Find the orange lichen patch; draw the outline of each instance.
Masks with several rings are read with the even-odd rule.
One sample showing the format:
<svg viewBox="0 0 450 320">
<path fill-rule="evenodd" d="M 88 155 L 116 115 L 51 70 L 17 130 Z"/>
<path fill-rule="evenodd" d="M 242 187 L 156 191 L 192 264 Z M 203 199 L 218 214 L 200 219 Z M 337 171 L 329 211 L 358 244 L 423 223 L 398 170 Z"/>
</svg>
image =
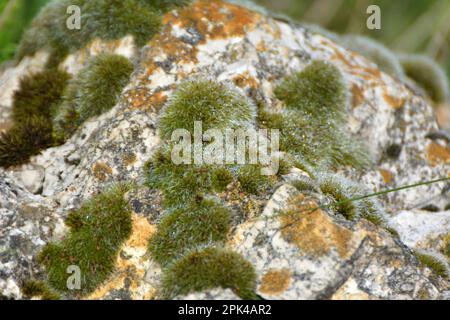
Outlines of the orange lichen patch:
<svg viewBox="0 0 450 320">
<path fill-rule="evenodd" d="M 166 103 L 168 99 L 167 95 L 163 92 L 157 92 L 149 98 L 148 102 L 151 107 L 152 110 L 158 110 Z"/>
<path fill-rule="evenodd" d="M 358 66 L 355 62 L 347 57 L 340 49 L 336 47 L 331 43 L 327 43 L 332 49 L 334 53 L 334 57 L 331 58 L 334 59 L 338 60 L 342 62 L 351 69 L 352 69 Z"/>
<path fill-rule="evenodd" d="M 393 174 L 388 170 L 384 169 L 380 169 L 379 171 L 382 176 L 384 181 L 386 184 L 390 184 L 393 179 Z"/>
<path fill-rule="evenodd" d="M 246 71 L 246 72 L 236 76 L 233 80 L 236 85 L 242 88 L 244 88 L 248 87 L 254 89 L 256 89 L 258 86 L 258 81 L 253 77 Z"/>
<path fill-rule="evenodd" d="M 265 42 L 266 41 L 262 40 L 257 44 L 256 48 L 258 52 L 263 52 L 267 51 L 267 47 Z"/>
<path fill-rule="evenodd" d="M 163 105 L 167 98 L 167 92 L 160 91 L 155 93 L 148 89 L 149 84 L 155 88 L 158 84 L 153 82 L 152 76 L 156 71 L 166 73 L 159 62 L 162 56 L 169 59 L 172 65 L 171 72 L 179 79 L 186 77 L 193 65 L 198 64 L 198 46 L 205 43 L 209 40 L 223 39 L 241 36 L 254 29 L 261 18 L 259 14 L 240 6 L 227 3 L 217 0 L 199 0 L 186 7 L 171 11 L 165 14 L 162 19 L 163 25 L 161 31 L 153 37 L 147 46 L 149 48 L 141 59 L 142 63 L 141 69 L 145 71 L 134 80 L 141 88 L 128 91 L 125 95 L 125 101 L 129 101 L 129 108 L 151 110 L 156 110 Z M 193 38 L 179 37 L 179 30 L 189 30 Z M 190 67 L 185 69 L 186 64 Z"/>
<path fill-rule="evenodd" d="M 265 273 L 261 280 L 261 284 L 259 288 L 260 292 L 267 295 L 278 295 L 282 293 L 287 290 L 291 282 L 291 274 L 290 270 L 286 269 L 272 269 Z"/>
<path fill-rule="evenodd" d="M 354 84 L 351 86 L 352 98 L 352 107 L 354 108 L 362 104 L 365 100 L 364 94 L 363 91 L 358 85 Z"/>
<path fill-rule="evenodd" d="M 384 99 L 392 108 L 397 109 L 401 108 L 403 107 L 405 103 L 405 99 L 400 97 L 396 97 L 385 93 L 383 95 Z"/>
<path fill-rule="evenodd" d="M 123 288 L 126 276 L 125 274 L 121 274 L 121 275 L 114 277 L 102 286 L 100 287 L 87 297 L 86 298 L 86 299 L 91 300 L 99 300 L 106 296 L 107 294 L 113 290 L 117 290 Z"/>
<path fill-rule="evenodd" d="M 126 247 L 141 248 L 146 248 L 147 245 L 150 238 L 156 231 L 156 227 L 150 224 L 146 218 L 138 215 L 132 215 L 132 221 L 133 231 L 131 236 L 128 240 L 125 245 Z"/>
<path fill-rule="evenodd" d="M 433 142 L 428 145 L 427 150 L 427 157 L 430 163 L 430 164 L 434 166 L 442 163 L 445 164 L 450 164 L 450 147 L 446 147 L 439 144 L 435 142 Z"/>
<path fill-rule="evenodd" d="M 375 79 L 380 79 L 382 74 L 378 68 L 369 66 L 365 66 L 360 64 L 356 62 L 356 57 L 366 59 L 353 52 L 349 51 L 345 51 L 345 55 L 342 50 L 334 46 L 332 42 L 327 45 L 332 49 L 334 53 L 334 57 L 330 58 L 336 60 L 340 61 L 346 65 L 352 74 L 361 77 L 367 81 Z"/>
<path fill-rule="evenodd" d="M 136 89 L 131 89 L 125 92 L 123 100 L 126 105 L 132 109 L 138 109 L 156 112 L 164 105 L 168 98 L 166 92 L 162 91 L 156 92 L 158 93 L 151 94 L 148 89 L 142 88 L 138 88 Z"/>
<path fill-rule="evenodd" d="M 340 256 L 344 259 L 348 254 L 348 244 L 352 237 L 351 231 L 334 223 L 328 215 L 318 207 L 314 201 L 302 199 L 302 197 L 297 197 L 295 201 L 297 204 L 290 210 L 280 216 L 281 230 L 282 235 L 285 240 L 294 244 L 306 253 L 318 256 L 329 254 L 331 248 L 335 248 Z"/>
<path fill-rule="evenodd" d="M 100 181 L 105 181 L 111 174 L 112 176 L 112 169 L 106 164 L 102 162 L 98 162 L 93 165 L 92 170 L 95 177 Z"/>
<path fill-rule="evenodd" d="M 173 12 L 168 14 L 163 17 L 163 24 L 171 24 L 178 25 L 183 28 L 187 28 L 194 27 L 203 37 L 203 41 L 210 39 L 222 39 L 244 35 L 248 31 L 254 29 L 257 21 L 261 19 L 260 15 L 243 7 L 217 0 L 200 0 L 195 2 L 190 6 L 181 9 L 177 12 Z"/>
</svg>

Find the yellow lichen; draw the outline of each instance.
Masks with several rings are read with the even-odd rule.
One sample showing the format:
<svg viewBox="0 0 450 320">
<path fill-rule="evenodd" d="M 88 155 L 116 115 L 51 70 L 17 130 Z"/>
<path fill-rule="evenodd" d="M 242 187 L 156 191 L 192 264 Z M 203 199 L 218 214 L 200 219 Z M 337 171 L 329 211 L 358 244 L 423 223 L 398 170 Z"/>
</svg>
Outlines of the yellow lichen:
<svg viewBox="0 0 450 320">
<path fill-rule="evenodd" d="M 320 209 L 314 201 L 304 200 L 303 196 L 296 199 L 299 203 L 280 217 L 281 231 L 283 238 L 287 241 L 294 244 L 305 253 L 317 256 L 327 255 L 332 248 L 336 249 L 339 255 L 343 258 L 347 257 L 349 252 L 348 248 L 352 235 L 351 231 L 334 223 L 328 215 Z"/>
<path fill-rule="evenodd" d="M 393 178 L 393 174 L 388 170 L 384 169 L 380 169 L 379 171 L 383 179 L 386 184 L 390 184 L 392 182 Z"/>
<path fill-rule="evenodd" d="M 439 144 L 435 142 L 433 142 L 428 145 L 427 150 L 427 157 L 431 165 L 435 166 L 442 163 L 443 164 L 450 164 L 450 147 L 446 147 Z"/>
<path fill-rule="evenodd" d="M 291 282 L 291 273 L 289 269 L 270 269 L 262 278 L 260 288 L 259 286 L 259 291 L 264 294 L 269 295 L 278 295 L 282 293 L 287 290 Z"/>
</svg>

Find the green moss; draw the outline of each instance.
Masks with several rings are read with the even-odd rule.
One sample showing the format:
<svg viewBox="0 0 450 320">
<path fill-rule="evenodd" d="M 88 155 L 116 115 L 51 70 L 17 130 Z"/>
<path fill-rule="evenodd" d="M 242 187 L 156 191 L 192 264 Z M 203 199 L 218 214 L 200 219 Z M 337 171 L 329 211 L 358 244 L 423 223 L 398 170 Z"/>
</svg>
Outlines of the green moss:
<svg viewBox="0 0 450 320">
<path fill-rule="evenodd" d="M 330 64 L 322 61 L 314 61 L 301 72 L 288 77 L 274 90 L 277 98 L 285 102 L 286 110 L 281 113 L 270 113 L 266 111 L 260 111 L 258 117 L 259 124 L 265 127 L 281 130 L 280 146 L 281 150 L 291 154 L 316 168 L 337 168 L 343 166 L 351 166 L 359 169 L 370 165 L 368 153 L 363 143 L 351 136 L 347 128 L 346 114 L 347 110 L 348 91 L 341 74 L 337 68 Z"/>
<path fill-rule="evenodd" d="M 383 71 L 390 75 L 399 79 L 404 79 L 404 74 L 403 69 L 396 55 L 387 48 L 382 44 L 372 39 L 366 37 L 354 35 L 348 35 L 350 36 L 345 36 L 341 39 L 341 43 L 347 48 L 360 54 L 368 59 L 372 61 Z"/>
<path fill-rule="evenodd" d="M 146 185 L 151 188 L 161 190 L 164 196 L 164 205 L 168 208 L 184 205 L 193 201 L 197 198 L 205 195 L 213 190 L 211 179 L 211 167 L 200 165 L 176 165 L 172 162 L 171 155 L 171 146 L 167 144 L 160 147 L 146 165 L 147 178 L 146 179 Z"/>
<path fill-rule="evenodd" d="M 30 298 L 38 297 L 42 299 L 43 300 L 59 300 L 60 296 L 50 288 L 48 286 L 45 282 L 36 280 L 29 280 L 24 283 L 24 284 L 21 289 L 24 296 Z"/>
<path fill-rule="evenodd" d="M 142 46 L 152 38 L 159 30 L 161 22 L 161 16 L 152 6 L 146 5 L 146 1 L 128 0 L 95 0 L 93 1 L 86 1 L 81 10 L 83 18 L 88 21 L 85 28 L 81 27 L 82 35 L 85 39 L 84 42 L 96 37 L 107 40 L 118 39 L 130 34 L 133 36 L 138 46 Z"/>
<path fill-rule="evenodd" d="M 373 199 L 363 199 L 365 200 L 361 200 L 361 209 L 362 211 L 361 216 L 367 220 L 378 226 L 385 227 L 383 228 L 388 228 L 388 224 L 383 210 L 380 204 L 377 200 Z"/>
<path fill-rule="evenodd" d="M 191 1 L 189 0 L 139 0 L 144 3 L 148 4 L 154 8 L 160 10 L 164 12 L 172 9 L 178 7 L 180 7 L 188 5 Z"/>
<path fill-rule="evenodd" d="M 239 168 L 237 173 L 239 182 L 242 190 L 249 194 L 258 194 L 265 190 L 267 190 L 270 186 L 270 181 L 268 176 L 261 174 L 261 166 L 257 165 L 244 165 Z"/>
<path fill-rule="evenodd" d="M 342 119 L 347 106 L 348 93 L 342 75 L 338 69 L 331 64 L 324 61 L 314 61 L 302 71 L 286 78 L 275 90 L 275 94 L 277 98 L 284 101 L 288 109 L 300 111 L 308 115 L 313 119 L 324 119 L 330 117 L 337 117 Z"/>
<path fill-rule="evenodd" d="M 149 247 L 153 258 L 162 265 L 167 265 L 172 261 L 181 258 L 187 251 L 200 246 L 208 245 L 214 243 L 224 243 L 230 228 L 231 216 L 228 210 L 216 202 L 209 200 L 204 200 L 199 203 L 192 204 L 184 208 L 176 209 L 168 214 L 160 223 L 156 234 L 151 238 Z"/>
<path fill-rule="evenodd" d="M 44 149 L 49 147 L 53 144 L 52 129 L 51 124 L 46 118 L 42 117 L 32 116 L 32 117 L 14 125 L 7 133 L 0 133 L 0 167 L 8 167 L 23 164 L 27 162 L 31 156 L 39 154 Z"/>
<path fill-rule="evenodd" d="M 336 212 L 342 215 L 347 219 L 352 220 L 363 218 L 383 228 L 388 228 L 385 214 L 377 200 L 369 198 L 355 200 L 356 198 L 368 195 L 369 193 L 364 187 L 350 180 L 338 175 L 324 174 L 319 177 L 319 187 L 321 191 L 332 199 L 331 208 Z"/>
<path fill-rule="evenodd" d="M 30 28 L 25 34 L 18 48 L 17 59 L 19 60 L 28 55 L 32 55 L 42 48 L 51 52 L 51 64 L 56 65 L 69 53 L 79 49 L 95 38 L 106 40 L 112 40 L 121 38 L 127 35 L 132 35 L 138 46 L 142 46 L 150 40 L 159 30 L 161 22 L 161 14 L 166 10 L 172 7 L 172 4 L 181 4 L 185 1 L 155 1 L 133 0 L 54 0 L 42 9 L 40 13 L 34 20 Z M 81 10 L 81 30 L 70 30 L 66 25 L 67 15 L 66 10 L 69 5 L 78 5 Z M 157 10 L 153 5 L 160 6 Z"/>
<path fill-rule="evenodd" d="M 241 299 L 256 299 L 256 275 L 252 265 L 245 260 L 238 254 L 227 250 L 215 248 L 209 248 L 199 251 L 194 251 L 178 261 L 171 266 L 164 275 L 162 280 L 163 296 L 169 299 L 179 295 L 184 295 L 193 292 L 202 291 L 219 287 L 232 289 Z"/>
<path fill-rule="evenodd" d="M 103 53 L 93 58 L 86 67 L 81 70 L 77 76 L 69 85 L 64 95 L 64 99 L 63 103 L 56 111 L 54 117 L 55 137 L 59 140 L 65 140 L 72 134 L 76 128 L 89 118 L 103 113 L 109 110 L 117 103 L 123 88 L 125 87 L 134 68 L 133 64 L 126 58 L 118 55 Z"/>
<path fill-rule="evenodd" d="M 51 118 L 51 110 L 60 103 L 61 97 L 69 78 L 67 73 L 52 69 L 24 77 L 20 82 L 19 90 L 14 93 L 12 110 L 13 126 L 9 131 L 0 135 L 0 167 L 7 167 L 15 165 L 19 165 L 27 162 L 31 156 L 36 155 L 42 150 L 49 147 L 53 144 Z"/>
<path fill-rule="evenodd" d="M 420 263 L 434 271 L 436 274 L 444 278 L 450 277 L 449 272 L 447 266 L 445 263 L 436 257 L 432 255 L 421 252 L 416 251 L 415 254 Z"/>
<path fill-rule="evenodd" d="M 187 129 L 193 136 L 194 132 L 194 121 L 201 121 L 203 132 L 209 129 L 230 129 L 247 128 L 254 122 L 256 109 L 250 101 L 233 88 L 221 83 L 210 80 L 198 80 L 194 81 L 186 81 L 180 85 L 169 102 L 165 107 L 159 120 L 159 127 L 161 138 L 170 140 L 173 132 L 178 129 Z"/>
<path fill-rule="evenodd" d="M 359 217 L 361 213 L 358 206 L 358 203 L 348 200 L 361 195 L 360 190 L 356 187 L 354 183 L 342 177 L 335 175 L 323 175 L 319 180 L 319 186 L 321 191 L 326 195 L 332 198 L 334 202 L 332 205 L 332 209 L 338 213 L 344 216 L 346 219 L 353 220 Z"/>
<path fill-rule="evenodd" d="M 213 169 L 211 176 L 211 181 L 212 187 L 216 192 L 220 192 L 225 191 L 226 187 L 234 180 L 234 178 L 232 174 L 228 169 L 221 167 L 222 168 Z"/>
<path fill-rule="evenodd" d="M 41 116 L 50 119 L 51 115 L 51 111 L 60 101 L 63 92 L 69 80 L 70 76 L 65 72 L 60 71 L 56 69 L 45 69 L 47 70 L 27 76 L 22 79 L 19 84 L 19 90 L 15 92 L 13 98 L 12 114 L 14 122 L 21 122 L 33 116 Z"/>
<path fill-rule="evenodd" d="M 420 55 L 400 55 L 400 62 L 407 76 L 424 89 L 428 95 L 434 102 L 439 103 L 446 102 L 449 98 L 449 83 L 446 74 L 438 64 L 428 57 Z"/>
<path fill-rule="evenodd" d="M 121 246 L 131 234 L 131 212 L 123 195 L 130 189 L 129 185 L 118 185 L 94 197 L 74 213 L 69 214 L 68 225 L 71 231 L 60 243 L 48 243 L 39 254 L 37 259 L 45 268 L 50 286 L 61 293 L 69 295 L 80 296 L 93 292 L 98 286 L 106 280 L 113 270 L 117 256 Z M 66 285 L 68 276 L 67 269 L 71 264 L 79 267 L 81 271 L 81 291 L 70 291 Z"/>
<path fill-rule="evenodd" d="M 305 177 L 304 178 L 298 179 L 292 182 L 291 181 L 291 185 L 295 187 L 297 190 L 301 192 L 306 191 L 313 191 L 311 192 L 317 191 L 317 186 L 315 182 L 312 179 Z"/>
</svg>

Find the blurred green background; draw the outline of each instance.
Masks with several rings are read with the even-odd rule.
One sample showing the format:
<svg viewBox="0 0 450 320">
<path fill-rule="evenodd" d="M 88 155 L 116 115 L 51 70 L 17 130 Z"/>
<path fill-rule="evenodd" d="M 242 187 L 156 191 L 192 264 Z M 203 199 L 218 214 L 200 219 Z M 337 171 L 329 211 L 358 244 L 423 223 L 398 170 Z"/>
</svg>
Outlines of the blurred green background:
<svg viewBox="0 0 450 320">
<path fill-rule="evenodd" d="M 362 34 L 376 39 L 395 51 L 413 53 L 425 53 L 437 61 L 445 68 L 450 77 L 450 0 L 444 0 L 255 0 L 263 5 L 275 11 L 284 13 L 299 21 L 317 24 L 335 32 L 342 33 Z M 22 33 L 39 10 L 48 0 L 0 0 L 0 62 L 12 58 Z M 382 29 L 370 31 L 366 27 L 366 8 L 372 4 L 380 5 L 382 15 Z"/>
</svg>

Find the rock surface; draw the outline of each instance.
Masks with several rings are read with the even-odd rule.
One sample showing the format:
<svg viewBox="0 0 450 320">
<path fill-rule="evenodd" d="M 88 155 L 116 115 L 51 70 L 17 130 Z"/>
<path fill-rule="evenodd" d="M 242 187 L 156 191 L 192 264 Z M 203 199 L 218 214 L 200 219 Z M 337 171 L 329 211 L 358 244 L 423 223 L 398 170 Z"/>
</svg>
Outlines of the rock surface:
<svg viewBox="0 0 450 320">
<path fill-rule="evenodd" d="M 0 172 L 0 297 L 21 299 L 22 295 L 19 288 L 25 279 L 40 272 L 35 263 L 34 256 L 44 244 L 61 236 L 64 230 L 63 221 L 69 210 L 79 207 L 80 203 L 116 181 L 142 182 L 144 164 L 152 155 L 160 140 L 156 127 L 158 112 L 182 80 L 195 75 L 206 75 L 225 82 L 233 83 L 252 99 L 263 102 L 271 109 L 278 110 L 284 106 L 273 95 L 273 88 L 284 76 L 301 70 L 313 60 L 326 60 L 336 65 L 344 75 L 352 94 L 349 114 L 350 130 L 365 139 L 378 165 L 360 175 L 350 170 L 342 174 L 360 181 L 372 191 L 449 176 L 450 148 L 447 141 L 427 139 L 427 134 L 439 129 L 431 107 L 404 84 L 379 71 L 373 63 L 324 37 L 294 24 L 279 21 L 239 6 L 218 1 L 199 0 L 187 7 L 170 12 L 164 16 L 162 30 L 139 53 L 129 37 L 110 43 L 95 41 L 84 50 L 68 57 L 60 66 L 76 74 L 89 57 L 104 51 L 119 53 L 136 62 L 136 69 L 118 104 L 110 111 L 85 123 L 65 145 L 46 150 L 25 165 Z M 271 197 L 258 219 L 247 221 L 238 227 L 227 245 L 239 252 L 255 266 L 258 278 L 258 294 L 268 299 L 390 299 L 443 298 L 449 287 L 448 280 L 433 277 L 430 270 L 422 268 L 407 246 L 433 249 L 432 239 L 446 236 L 450 231 L 450 211 L 443 211 L 449 200 L 449 195 L 442 182 L 390 194 L 382 199 L 393 225 L 400 234 L 400 240 L 366 221 L 349 222 L 325 210 L 318 210 L 306 218 L 299 210 L 299 219 L 290 222 L 274 216 L 280 208 L 296 208 L 295 199 L 308 196 L 314 203 L 321 195 L 303 195 L 287 184 L 281 186 Z M 154 231 L 161 212 L 161 195 L 151 190 L 145 190 L 138 194 L 130 195 L 129 201 L 134 211 L 133 234 L 122 250 L 117 262 L 117 271 L 108 282 L 90 296 L 94 299 L 155 299 L 160 272 L 146 252 L 146 242 Z M 0 73 L 1 116 L 0 129 L 6 125 L 13 94 L 21 77 L 40 68 L 46 58 L 46 53 L 40 53 Z M 187 298 L 233 298 L 233 293 L 216 290 L 208 293 L 191 294 Z M 436 204 L 440 212 L 434 214 L 410 209 L 423 202 Z"/>
</svg>

